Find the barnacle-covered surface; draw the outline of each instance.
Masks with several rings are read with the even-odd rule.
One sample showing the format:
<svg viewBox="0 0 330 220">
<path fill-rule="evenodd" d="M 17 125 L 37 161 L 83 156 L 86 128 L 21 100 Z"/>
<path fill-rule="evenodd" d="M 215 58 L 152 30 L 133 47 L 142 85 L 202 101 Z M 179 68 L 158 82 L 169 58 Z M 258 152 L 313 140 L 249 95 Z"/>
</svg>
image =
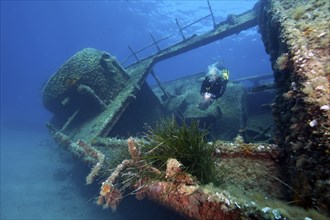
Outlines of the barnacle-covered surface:
<svg viewBox="0 0 330 220">
<path fill-rule="evenodd" d="M 330 23 L 330 3 L 326 0 L 313 0 L 309 1 L 295 0 L 261 0 L 260 29 L 267 52 L 270 54 L 274 72 L 275 81 L 278 91 L 273 110 L 277 143 L 284 151 L 283 169 L 288 177 L 287 181 L 296 191 L 289 191 L 289 199 L 304 207 L 313 207 L 325 213 L 330 213 L 330 205 L 329 201 L 330 195 L 330 112 L 329 108 L 330 102 L 330 35 L 329 31 Z"/>
<path fill-rule="evenodd" d="M 69 103 L 72 102 L 78 102 L 73 99 L 78 99 L 78 93 L 77 88 L 81 85 L 89 87 L 105 104 L 109 104 L 112 99 L 120 92 L 127 79 L 129 78 L 125 71 L 119 67 L 116 59 L 105 52 L 103 52 L 90 48 L 86 48 L 73 56 L 65 63 L 62 66 L 49 80 L 43 91 L 43 103 L 46 108 L 56 115 L 64 112 L 72 105 L 77 105 L 79 108 L 79 103 Z"/>
</svg>

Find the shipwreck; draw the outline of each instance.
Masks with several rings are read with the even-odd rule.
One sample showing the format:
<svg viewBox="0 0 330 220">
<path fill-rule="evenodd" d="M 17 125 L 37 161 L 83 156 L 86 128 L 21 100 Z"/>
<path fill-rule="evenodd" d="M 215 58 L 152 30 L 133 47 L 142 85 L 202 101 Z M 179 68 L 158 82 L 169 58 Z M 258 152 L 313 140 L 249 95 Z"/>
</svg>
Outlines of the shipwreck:
<svg viewBox="0 0 330 220">
<path fill-rule="evenodd" d="M 183 40 L 162 50 L 152 35 L 153 42 L 150 46 L 158 48 L 156 53 L 144 58 L 139 58 L 138 52 L 129 47 L 136 62 L 125 67 L 110 54 L 91 48 L 81 50 L 64 63 L 48 81 L 43 91 L 43 103 L 46 109 L 53 113 L 53 117 L 47 125 L 55 141 L 91 166 L 91 172 L 86 178 L 86 184 L 97 183 L 101 191 L 95 202 L 105 208 L 116 209 L 125 193 L 134 193 L 137 199 L 148 198 L 192 219 L 327 219 L 330 213 L 330 81 L 330 17 L 328 1 L 320 0 L 303 1 L 299 0 L 260 0 L 252 9 L 238 15 L 229 15 L 226 21 L 215 23 L 209 1 L 210 14 L 204 18 L 212 18 L 214 29 L 203 34 L 186 37 L 182 31 L 183 27 L 177 22 Z M 245 79 L 257 82 L 255 87 L 248 90 L 238 81 L 229 83 L 225 94 L 219 103 L 215 103 L 206 111 L 197 110 L 198 94 L 202 73 L 193 75 L 170 82 L 160 82 L 152 68 L 156 63 L 248 29 L 257 25 L 273 68 L 273 73 Z M 160 132 L 183 129 L 187 133 L 196 132 L 181 138 L 197 136 L 205 138 L 195 146 L 203 145 L 211 163 L 205 165 L 214 168 L 211 178 L 184 163 L 185 158 L 180 155 L 169 157 L 161 163 L 149 160 L 160 155 L 147 156 L 164 146 L 163 142 L 154 147 L 157 128 L 168 127 Z M 259 97 L 264 109 L 254 116 L 249 109 L 249 100 Z M 145 81 L 149 74 L 155 77 L 159 85 L 151 87 Z M 205 127 L 210 127 L 209 133 L 214 139 L 210 142 L 206 141 Z M 276 79 L 269 84 L 257 84 L 267 78 Z M 161 124 L 161 120 L 172 116 L 172 121 Z M 149 139 L 145 138 L 146 126 L 152 129 L 147 131 Z M 183 143 L 171 141 L 167 145 Z M 192 155 L 198 161 L 198 155 Z"/>
</svg>

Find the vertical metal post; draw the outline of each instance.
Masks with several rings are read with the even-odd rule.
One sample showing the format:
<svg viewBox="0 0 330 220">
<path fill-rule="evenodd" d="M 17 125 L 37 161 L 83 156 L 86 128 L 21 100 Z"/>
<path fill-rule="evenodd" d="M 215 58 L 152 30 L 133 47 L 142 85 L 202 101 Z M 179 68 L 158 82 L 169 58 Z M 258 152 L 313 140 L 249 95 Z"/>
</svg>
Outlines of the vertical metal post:
<svg viewBox="0 0 330 220">
<path fill-rule="evenodd" d="M 243 87 L 243 92 L 241 100 L 241 119 L 239 133 L 243 138 L 245 142 L 246 141 L 246 137 L 247 123 L 248 118 L 246 106 L 246 88 Z"/>
<path fill-rule="evenodd" d="M 165 100 L 169 98 L 170 96 L 166 91 L 163 84 L 161 82 L 155 74 L 153 69 L 151 69 L 151 72 L 150 70 L 152 76 L 153 76 L 157 83 L 160 88 L 164 94 L 164 98 Z"/>
<path fill-rule="evenodd" d="M 149 33 L 152 39 L 158 50 L 158 51 L 162 51 L 161 50 L 157 43 L 155 39 L 151 33 Z"/>
<path fill-rule="evenodd" d="M 139 59 L 136 54 L 130 46 L 128 46 L 129 49 L 136 59 L 138 62 L 139 60 Z"/>
<path fill-rule="evenodd" d="M 180 32 L 183 38 L 184 41 L 186 39 L 182 31 L 182 29 L 179 23 L 177 18 L 175 19 L 176 21 L 177 26 L 178 25 Z"/>
<path fill-rule="evenodd" d="M 213 13 L 211 7 L 209 0 L 207 0 L 208 5 L 211 15 L 213 23 L 213 27 L 216 28 L 216 25 Z"/>
</svg>

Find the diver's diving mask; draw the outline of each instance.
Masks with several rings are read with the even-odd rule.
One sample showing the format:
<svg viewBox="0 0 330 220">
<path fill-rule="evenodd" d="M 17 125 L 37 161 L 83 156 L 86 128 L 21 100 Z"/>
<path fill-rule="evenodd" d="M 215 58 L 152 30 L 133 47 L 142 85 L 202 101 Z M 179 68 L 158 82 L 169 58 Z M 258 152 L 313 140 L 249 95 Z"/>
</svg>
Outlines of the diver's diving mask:
<svg viewBox="0 0 330 220">
<path fill-rule="evenodd" d="M 209 79 L 209 82 L 215 82 L 220 76 L 221 75 L 219 70 L 215 67 L 211 67 L 211 69 L 210 67 L 207 75 Z"/>
</svg>

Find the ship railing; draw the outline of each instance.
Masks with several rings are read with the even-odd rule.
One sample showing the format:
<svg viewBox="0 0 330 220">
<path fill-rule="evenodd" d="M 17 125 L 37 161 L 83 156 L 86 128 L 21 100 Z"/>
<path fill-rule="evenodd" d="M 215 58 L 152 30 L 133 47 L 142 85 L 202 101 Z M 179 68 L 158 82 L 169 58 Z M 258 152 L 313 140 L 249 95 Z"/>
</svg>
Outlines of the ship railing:
<svg viewBox="0 0 330 220">
<path fill-rule="evenodd" d="M 162 51 L 162 50 L 159 45 L 159 43 L 168 39 L 174 36 L 176 34 L 172 34 L 168 36 L 158 40 L 156 40 L 154 36 L 150 33 L 149 34 L 152 40 L 152 43 L 142 48 L 137 50 L 133 50 L 133 48 L 129 45 L 128 44 L 128 49 L 129 49 L 131 53 L 121 64 L 123 66 L 133 57 L 134 57 L 136 61 L 140 61 L 138 54 L 147 49 L 151 47 L 155 46 L 158 52 Z M 186 36 L 185 36 L 183 31 L 189 27 L 206 19 L 210 17 L 212 18 L 213 28 L 217 27 L 216 26 L 216 25 L 213 12 L 209 0 L 207 0 L 208 6 L 210 12 L 211 13 L 191 23 L 184 26 L 181 26 L 178 19 L 176 18 L 175 20 L 182 38 L 182 41 L 186 40 Z"/>
</svg>

